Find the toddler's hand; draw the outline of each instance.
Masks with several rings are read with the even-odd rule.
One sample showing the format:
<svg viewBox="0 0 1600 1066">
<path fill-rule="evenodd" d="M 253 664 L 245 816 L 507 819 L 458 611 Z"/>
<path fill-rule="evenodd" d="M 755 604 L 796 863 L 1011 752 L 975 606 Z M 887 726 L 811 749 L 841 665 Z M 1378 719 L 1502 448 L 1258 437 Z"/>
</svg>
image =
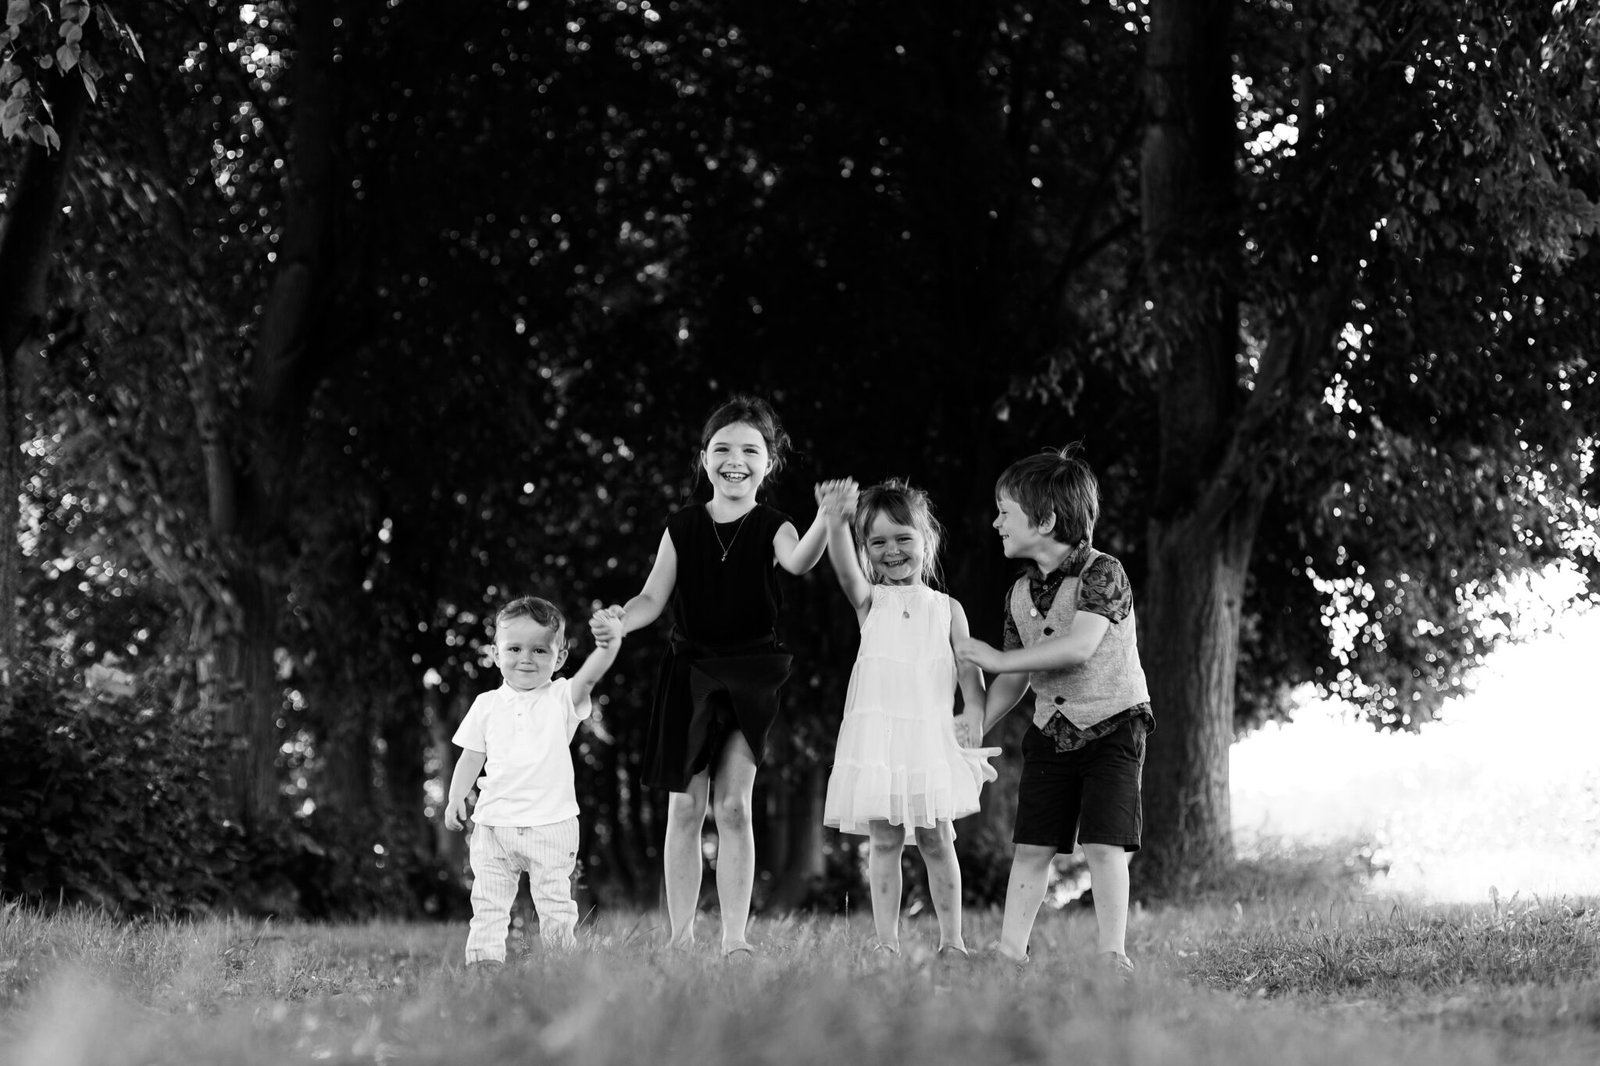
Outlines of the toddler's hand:
<svg viewBox="0 0 1600 1066">
<path fill-rule="evenodd" d="M 614 642 L 620 644 L 624 637 L 625 630 L 621 615 L 608 610 L 595 613 L 591 620 L 591 628 L 598 648 L 609 649 Z"/>
<path fill-rule="evenodd" d="M 608 648 L 612 639 L 620 640 L 625 630 L 623 623 L 626 611 L 619 605 L 612 605 L 608 607 L 598 609 L 592 614 L 590 622 L 591 632 L 598 647 Z"/>
<path fill-rule="evenodd" d="M 467 814 L 465 796 L 450 803 L 447 808 L 445 816 L 445 826 L 452 831 L 461 831 L 464 827 Z"/>
</svg>

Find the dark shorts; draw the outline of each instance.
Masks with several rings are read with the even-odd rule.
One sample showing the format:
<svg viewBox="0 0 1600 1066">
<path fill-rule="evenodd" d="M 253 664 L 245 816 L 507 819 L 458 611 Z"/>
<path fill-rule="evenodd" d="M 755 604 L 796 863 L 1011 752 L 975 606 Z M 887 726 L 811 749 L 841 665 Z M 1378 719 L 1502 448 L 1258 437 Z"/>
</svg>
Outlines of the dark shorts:
<svg viewBox="0 0 1600 1066">
<path fill-rule="evenodd" d="M 1072 852 L 1077 843 L 1119 845 L 1132 852 L 1140 849 L 1142 833 L 1141 789 L 1146 729 L 1143 719 L 1134 718 L 1113 732 L 1075 751 L 1057 752 L 1053 740 L 1031 724 L 1023 740 L 1023 760 L 1013 841 L 1018 844 L 1052 847 L 1061 852 Z"/>
</svg>

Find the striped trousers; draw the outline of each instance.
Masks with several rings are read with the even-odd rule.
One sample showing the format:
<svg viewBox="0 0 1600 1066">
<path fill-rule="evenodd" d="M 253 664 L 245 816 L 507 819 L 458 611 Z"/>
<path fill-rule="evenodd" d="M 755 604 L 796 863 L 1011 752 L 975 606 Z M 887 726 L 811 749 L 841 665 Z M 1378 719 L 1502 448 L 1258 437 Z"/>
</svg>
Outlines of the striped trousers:
<svg viewBox="0 0 1600 1066">
<path fill-rule="evenodd" d="M 515 899 L 521 873 L 528 873 L 531 896 L 539 919 L 540 936 L 545 946 L 565 949 L 575 946 L 577 907 L 571 893 L 571 875 L 574 868 L 579 837 L 577 817 L 535 827 L 503 827 L 475 825 L 471 835 L 469 858 L 474 880 L 471 896 L 473 910 L 465 950 L 466 962 L 504 961 L 511 906 Z"/>
</svg>

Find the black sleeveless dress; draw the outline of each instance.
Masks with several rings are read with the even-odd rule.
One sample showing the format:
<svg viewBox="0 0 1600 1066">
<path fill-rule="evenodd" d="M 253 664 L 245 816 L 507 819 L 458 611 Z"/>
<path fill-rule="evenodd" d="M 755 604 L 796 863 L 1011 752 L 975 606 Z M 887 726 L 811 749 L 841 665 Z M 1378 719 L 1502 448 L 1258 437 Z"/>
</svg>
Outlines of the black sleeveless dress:
<svg viewBox="0 0 1600 1066">
<path fill-rule="evenodd" d="M 776 633 L 782 593 L 771 542 L 788 518 L 783 512 L 759 503 L 739 521 L 714 524 L 702 503 L 674 512 L 666 525 L 677 555 L 677 572 L 671 599 L 674 624 L 660 669 L 645 752 L 645 782 L 670 791 L 686 791 L 692 776 L 710 766 L 735 729 L 743 735 L 759 766 L 764 759 L 767 735 L 780 709 L 780 691 L 793 662 Z"/>
</svg>

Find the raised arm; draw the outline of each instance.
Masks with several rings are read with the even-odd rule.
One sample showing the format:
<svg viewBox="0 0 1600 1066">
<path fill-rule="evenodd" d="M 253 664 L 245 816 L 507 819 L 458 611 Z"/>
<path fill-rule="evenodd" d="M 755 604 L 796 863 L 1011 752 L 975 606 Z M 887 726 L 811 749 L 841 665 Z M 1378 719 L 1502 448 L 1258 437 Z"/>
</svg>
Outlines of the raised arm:
<svg viewBox="0 0 1600 1066">
<path fill-rule="evenodd" d="M 624 631 L 622 619 L 613 613 L 601 613 L 591 620 L 591 629 L 597 630 L 596 647 L 573 675 L 570 690 L 573 706 L 580 706 L 588 700 L 595 685 L 615 661 L 622 642 Z M 605 630 L 603 640 L 599 630 Z"/>
<path fill-rule="evenodd" d="M 871 584 L 861 570 L 849 524 L 855 509 L 856 487 L 853 481 L 829 481 L 818 486 L 816 492 L 820 514 L 825 514 L 827 525 L 827 551 L 831 566 L 843 592 L 857 615 L 858 623 L 864 620 L 871 603 Z"/>
<path fill-rule="evenodd" d="M 773 543 L 774 555 L 779 565 L 790 574 L 799 575 L 809 572 L 819 561 L 827 545 L 827 523 L 825 514 L 820 508 L 803 536 L 798 535 L 793 523 L 785 522 L 774 536 Z"/>
</svg>

